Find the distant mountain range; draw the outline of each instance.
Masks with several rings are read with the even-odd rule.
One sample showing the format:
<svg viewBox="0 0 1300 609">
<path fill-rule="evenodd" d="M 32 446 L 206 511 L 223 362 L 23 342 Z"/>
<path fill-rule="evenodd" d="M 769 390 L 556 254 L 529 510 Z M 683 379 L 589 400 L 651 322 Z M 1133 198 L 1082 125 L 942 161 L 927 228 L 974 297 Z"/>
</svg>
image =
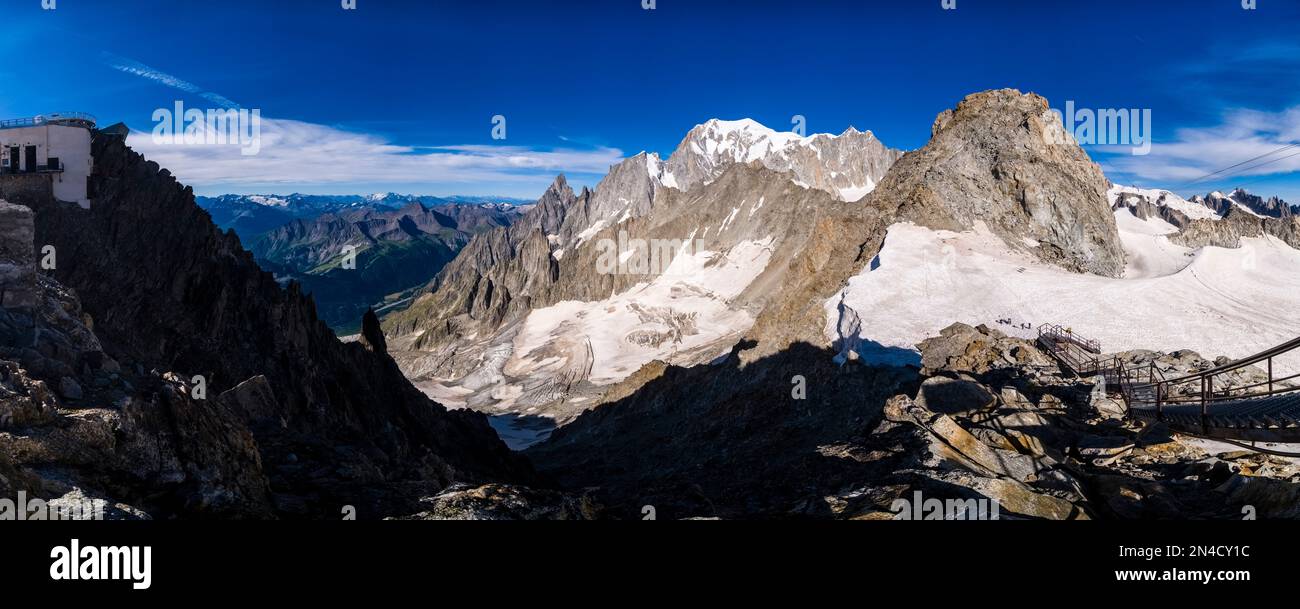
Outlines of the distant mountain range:
<svg viewBox="0 0 1300 609">
<path fill-rule="evenodd" d="M 224 195 L 216 197 L 195 197 L 199 206 L 208 211 L 217 227 L 234 231 L 264 269 L 272 272 L 282 284 L 294 280 L 315 299 L 320 317 L 342 335 L 358 332 L 362 314 L 372 306 L 386 313 L 401 307 L 407 291 L 427 284 L 478 232 L 508 225 L 532 206 L 526 201 L 502 197 L 462 196 L 434 197 L 389 193 L 362 195 Z M 343 263 L 349 252 L 355 255 L 355 265 L 345 269 Z"/>
<path fill-rule="evenodd" d="M 453 205 L 485 205 L 504 209 L 528 205 L 528 201 L 506 197 L 456 195 L 444 197 L 405 195 L 390 192 L 365 195 L 307 195 L 303 194 L 275 195 L 239 195 L 229 194 L 212 197 L 196 196 L 196 203 L 212 216 L 214 224 L 223 229 L 233 229 L 246 245 L 268 231 L 282 226 L 296 219 L 314 218 L 323 214 L 370 206 L 374 207 L 396 209 L 411 203 L 419 203 L 431 207 Z"/>
<path fill-rule="evenodd" d="M 1244 189 L 1238 188 L 1227 194 L 1216 191 L 1203 196 L 1193 196 L 1191 202 L 1201 204 L 1213 210 L 1221 216 L 1226 215 L 1231 208 L 1238 207 L 1258 216 L 1274 218 L 1288 218 L 1300 215 L 1300 206 L 1292 205 L 1276 196 L 1267 199 L 1250 193 Z"/>
<path fill-rule="evenodd" d="M 1112 198 L 1118 194 L 1124 197 L 1130 205 L 1137 199 L 1143 199 L 1158 207 L 1167 207 L 1185 215 L 1190 219 L 1211 219 L 1227 217 L 1233 213 L 1268 219 L 1287 219 L 1300 216 L 1300 206 L 1293 205 L 1275 196 L 1266 199 L 1260 196 L 1252 194 L 1243 188 L 1237 188 L 1226 194 L 1220 191 L 1211 192 L 1205 195 L 1195 195 L 1189 199 L 1185 199 L 1167 190 L 1154 189 L 1115 185 L 1112 189 Z"/>
</svg>

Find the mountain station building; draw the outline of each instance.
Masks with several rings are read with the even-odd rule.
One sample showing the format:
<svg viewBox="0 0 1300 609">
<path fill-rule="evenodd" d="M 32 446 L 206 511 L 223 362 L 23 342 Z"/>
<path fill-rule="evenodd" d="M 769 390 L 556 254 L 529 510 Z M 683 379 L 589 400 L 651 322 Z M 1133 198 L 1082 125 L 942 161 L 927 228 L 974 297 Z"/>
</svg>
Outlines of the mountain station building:
<svg viewBox="0 0 1300 609">
<path fill-rule="evenodd" d="M 76 203 L 85 209 L 90 207 L 88 188 L 93 165 L 91 150 L 91 138 L 96 126 L 94 117 L 79 113 L 59 113 L 19 119 L 0 120 L 0 191 L 46 189 L 46 183 L 50 193 L 57 200 Z"/>
</svg>

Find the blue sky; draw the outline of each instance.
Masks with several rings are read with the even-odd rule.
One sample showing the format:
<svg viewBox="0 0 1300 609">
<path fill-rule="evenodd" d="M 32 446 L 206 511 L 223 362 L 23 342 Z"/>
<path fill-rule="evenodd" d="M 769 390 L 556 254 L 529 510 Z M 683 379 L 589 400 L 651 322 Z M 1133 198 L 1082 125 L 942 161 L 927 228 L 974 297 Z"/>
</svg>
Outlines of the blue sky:
<svg viewBox="0 0 1300 609">
<path fill-rule="evenodd" d="M 655 10 L 643 10 L 640 0 L 539 2 L 358 0 L 356 10 L 343 10 L 338 0 L 216 1 L 209 2 L 57 0 L 56 10 L 42 10 L 41 0 L 0 0 L 0 54 L 23 61 L 0 61 L 0 118 L 78 109 L 143 132 L 131 142 L 204 194 L 256 192 L 482 194 L 536 197 L 561 170 L 575 183 L 593 185 L 610 164 L 644 149 L 668 155 L 691 127 L 710 118 L 752 118 L 783 131 L 794 114 L 805 115 L 809 132 L 840 132 L 850 125 L 874 131 L 887 145 L 910 149 L 925 145 L 934 116 L 973 91 L 1007 86 L 1040 93 L 1058 107 L 1150 109 L 1155 146 L 1145 157 L 1100 145 L 1086 147 L 1116 182 L 1175 188 L 1186 194 L 1239 186 L 1300 202 L 1300 156 L 1195 184 L 1191 179 L 1300 140 L 1300 2 L 1258 0 L 1256 10 L 1243 10 L 1240 0 L 1188 0 L 1179 2 L 958 0 L 956 10 L 943 10 L 940 0 L 820 2 L 657 0 Z M 263 114 L 263 145 L 258 155 L 244 156 L 228 147 L 151 146 L 152 113 L 181 100 L 190 108 L 219 108 L 225 99 Z M 492 116 L 506 116 L 507 140 L 492 140 Z"/>
</svg>

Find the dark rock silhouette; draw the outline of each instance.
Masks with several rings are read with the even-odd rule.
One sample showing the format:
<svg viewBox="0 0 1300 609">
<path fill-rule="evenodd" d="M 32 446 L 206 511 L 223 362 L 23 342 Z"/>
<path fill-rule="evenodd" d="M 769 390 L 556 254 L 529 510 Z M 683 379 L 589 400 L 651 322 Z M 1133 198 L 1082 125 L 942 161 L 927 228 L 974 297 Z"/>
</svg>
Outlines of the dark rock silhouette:
<svg viewBox="0 0 1300 609">
<path fill-rule="evenodd" d="M 359 342 L 368 350 L 384 357 L 388 357 L 385 338 L 381 328 L 379 320 L 372 309 L 368 309 L 362 317 L 362 327 Z"/>
<path fill-rule="evenodd" d="M 416 511 L 418 497 L 457 483 L 532 482 L 535 478 L 527 462 L 510 452 L 491 430 L 483 414 L 446 410 L 412 387 L 387 355 L 374 313 L 367 315 L 364 343 L 341 343 L 317 316 L 312 301 L 293 284 L 283 289 L 256 264 L 233 233 L 222 233 L 195 204 L 193 193 L 156 164 L 129 150 L 121 138 L 101 133 L 93 140 L 95 203 L 89 211 L 38 196 L 20 202 L 34 209 L 36 242 L 56 246 L 59 261 L 51 279 L 75 291 L 103 351 L 95 360 L 111 361 L 117 378 L 129 381 L 116 402 L 105 392 L 90 393 L 79 405 L 134 421 L 121 427 L 119 444 L 102 449 L 120 457 L 142 457 L 132 468 L 116 459 L 77 465 L 91 470 L 87 484 L 130 475 L 134 483 L 97 489 L 152 514 L 185 516 L 338 517 L 343 505 L 355 506 L 361 518 Z M 150 451 L 179 463 L 150 474 Z M 151 443 L 142 453 L 129 448 L 139 442 Z M 215 472 L 230 472 L 228 483 Z M 204 500 L 204 492 L 223 501 Z"/>
</svg>

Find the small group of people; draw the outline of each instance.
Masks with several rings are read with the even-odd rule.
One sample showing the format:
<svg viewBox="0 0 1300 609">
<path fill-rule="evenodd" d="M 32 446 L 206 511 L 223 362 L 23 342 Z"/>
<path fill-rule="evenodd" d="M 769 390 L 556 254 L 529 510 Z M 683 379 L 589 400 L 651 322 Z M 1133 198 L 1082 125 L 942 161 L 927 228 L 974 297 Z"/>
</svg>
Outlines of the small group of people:
<svg viewBox="0 0 1300 609">
<path fill-rule="evenodd" d="M 1028 330 L 1032 329 L 1032 324 L 1028 322 L 1018 323 L 1013 322 L 1009 317 L 995 320 L 999 324 L 1014 327 L 1019 329 Z"/>
</svg>

